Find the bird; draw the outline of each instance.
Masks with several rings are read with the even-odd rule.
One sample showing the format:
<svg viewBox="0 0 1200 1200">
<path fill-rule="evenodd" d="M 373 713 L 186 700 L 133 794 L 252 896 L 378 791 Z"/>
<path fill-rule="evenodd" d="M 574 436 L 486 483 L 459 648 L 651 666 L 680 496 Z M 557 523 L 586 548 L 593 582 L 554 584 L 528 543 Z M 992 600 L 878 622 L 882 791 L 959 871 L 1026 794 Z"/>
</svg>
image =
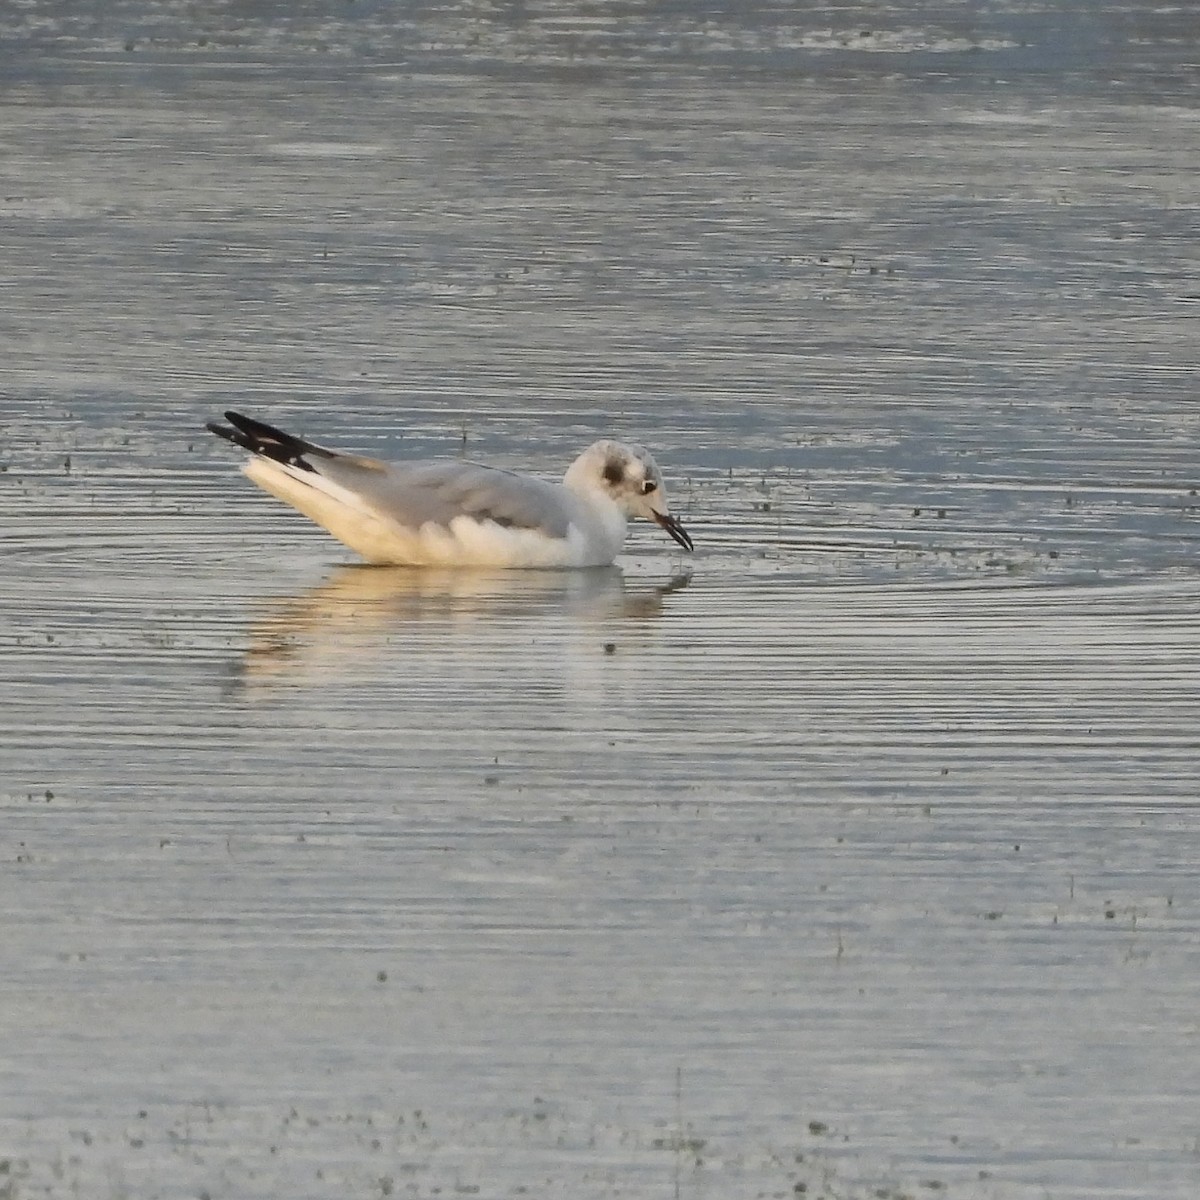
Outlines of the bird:
<svg viewBox="0 0 1200 1200">
<path fill-rule="evenodd" d="M 544 568 L 585 568 L 611 565 L 622 549 L 629 518 L 644 518 L 659 524 L 684 551 L 693 551 L 693 539 L 669 510 L 662 473 L 650 452 L 641 446 L 607 439 L 594 442 L 575 459 L 559 483 L 502 469 L 458 460 L 391 462 L 328 449 L 240 413 L 225 411 L 226 424 L 207 422 L 206 429 L 252 455 L 242 470 L 254 483 L 311 519 L 368 562 L 379 565 Z"/>
</svg>

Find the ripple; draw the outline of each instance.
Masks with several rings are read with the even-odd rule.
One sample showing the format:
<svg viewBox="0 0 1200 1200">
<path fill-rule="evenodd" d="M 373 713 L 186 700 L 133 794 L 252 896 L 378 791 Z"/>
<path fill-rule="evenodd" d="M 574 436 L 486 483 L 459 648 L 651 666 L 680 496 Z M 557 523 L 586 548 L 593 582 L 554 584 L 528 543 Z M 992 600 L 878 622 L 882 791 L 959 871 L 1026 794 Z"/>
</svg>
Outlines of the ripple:
<svg viewBox="0 0 1200 1200">
<path fill-rule="evenodd" d="M 445 1192 L 553 1196 L 810 1194 L 1087 1199 L 1109 1193 L 1191 1200 L 1195 1192 L 1195 1037 L 1198 600 L 1193 328 L 1179 273 L 1193 242 L 1196 147 L 1178 136 L 1194 98 L 1187 13 L 1106 6 L 1130 37 L 1099 37 L 1086 16 L 924 5 L 858 18 L 775 3 L 728 11 L 642 5 L 421 6 L 192 6 L 139 0 L 95 17 L 36 0 L 0 12 L 5 160 L 4 384 L 0 396 L 0 1011 L 2 1167 L 15 1192 L 313 1197 Z M 685 562 L 653 529 L 635 529 L 617 572 L 509 576 L 362 570 L 329 538 L 251 489 L 201 425 L 225 407 L 246 408 L 319 440 L 387 458 L 458 454 L 554 476 L 594 437 L 614 431 L 652 445 L 698 548 Z"/>
</svg>

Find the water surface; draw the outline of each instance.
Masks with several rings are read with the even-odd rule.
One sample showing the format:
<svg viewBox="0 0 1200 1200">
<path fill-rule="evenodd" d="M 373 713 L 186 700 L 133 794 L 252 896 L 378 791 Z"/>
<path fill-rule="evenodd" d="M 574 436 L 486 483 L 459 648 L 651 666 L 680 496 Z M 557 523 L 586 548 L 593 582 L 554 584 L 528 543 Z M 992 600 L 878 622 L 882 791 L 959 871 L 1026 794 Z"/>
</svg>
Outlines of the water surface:
<svg viewBox="0 0 1200 1200">
<path fill-rule="evenodd" d="M 715 1196 L 1188 1197 L 1200 1176 L 1196 1046 L 1200 944 L 1196 820 L 1200 655 L 1195 377 L 1197 123 L 1194 16 L 1130 2 L 1091 16 L 1057 5 L 677 5 L 317 6 L 126 3 L 84 20 L 73 6 L 38 0 L 1 16 L 0 338 L 0 799 L 5 809 L 0 898 L 0 1192 L 14 1197 Z M 461 455 L 554 475 L 592 438 L 615 431 L 653 446 L 698 551 L 687 559 L 654 528 L 637 528 L 617 569 L 560 574 L 372 570 L 249 486 L 202 423 L 232 406 L 333 444 L 381 456 Z"/>
</svg>

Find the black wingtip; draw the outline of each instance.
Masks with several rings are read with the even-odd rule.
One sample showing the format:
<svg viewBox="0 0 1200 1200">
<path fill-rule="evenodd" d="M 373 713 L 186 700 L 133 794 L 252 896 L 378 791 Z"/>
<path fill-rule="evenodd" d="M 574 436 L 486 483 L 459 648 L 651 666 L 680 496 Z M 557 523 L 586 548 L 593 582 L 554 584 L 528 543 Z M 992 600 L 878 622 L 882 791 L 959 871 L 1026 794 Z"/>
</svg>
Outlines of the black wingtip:
<svg viewBox="0 0 1200 1200">
<path fill-rule="evenodd" d="M 240 432 L 248 437 L 263 441 L 276 442 L 282 445 L 291 442 L 299 443 L 300 439 L 295 438 L 281 430 L 268 424 L 249 417 L 232 410 L 225 410 L 224 415 L 226 420 Z"/>
<path fill-rule="evenodd" d="M 226 440 L 236 443 L 237 438 L 237 434 L 235 430 L 227 426 L 221 425 L 214 421 L 206 422 L 205 428 L 210 432 Z"/>
<path fill-rule="evenodd" d="M 214 434 L 250 452 L 284 464 L 312 470 L 312 465 L 304 459 L 305 454 L 328 458 L 336 457 L 333 453 L 263 422 L 248 417 L 230 409 L 224 415 L 231 425 L 227 426 L 214 422 L 207 423 L 206 428 Z"/>
<path fill-rule="evenodd" d="M 240 448 L 253 453 L 257 452 L 258 448 L 253 440 L 241 433 L 237 429 L 214 422 L 206 422 L 205 427 L 208 431 Z"/>
</svg>

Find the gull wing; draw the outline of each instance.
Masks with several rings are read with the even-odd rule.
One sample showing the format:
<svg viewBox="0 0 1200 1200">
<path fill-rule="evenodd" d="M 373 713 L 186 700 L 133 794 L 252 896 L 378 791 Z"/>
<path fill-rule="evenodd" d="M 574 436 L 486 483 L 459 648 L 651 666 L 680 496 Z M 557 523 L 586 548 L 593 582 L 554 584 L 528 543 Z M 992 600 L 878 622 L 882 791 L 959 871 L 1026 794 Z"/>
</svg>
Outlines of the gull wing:
<svg viewBox="0 0 1200 1200">
<path fill-rule="evenodd" d="M 556 538 L 566 537 L 575 511 L 574 499 L 564 486 L 486 466 L 452 460 L 410 464 L 365 464 L 360 460 L 340 456 L 316 463 L 316 470 L 373 511 L 413 531 L 428 523 L 448 527 L 454 518 L 464 516 L 510 528 L 534 530 Z"/>
<path fill-rule="evenodd" d="M 208 430 L 261 458 L 279 465 L 294 480 L 340 498 L 354 509 L 369 511 L 414 532 L 429 523 L 446 527 L 457 517 L 464 516 L 510 528 L 534 530 L 556 538 L 567 537 L 572 518 L 578 514 L 578 502 L 565 486 L 499 469 L 455 460 L 443 460 L 412 464 L 393 464 L 330 450 L 233 411 L 224 413 L 229 426 L 209 422 Z"/>
</svg>

